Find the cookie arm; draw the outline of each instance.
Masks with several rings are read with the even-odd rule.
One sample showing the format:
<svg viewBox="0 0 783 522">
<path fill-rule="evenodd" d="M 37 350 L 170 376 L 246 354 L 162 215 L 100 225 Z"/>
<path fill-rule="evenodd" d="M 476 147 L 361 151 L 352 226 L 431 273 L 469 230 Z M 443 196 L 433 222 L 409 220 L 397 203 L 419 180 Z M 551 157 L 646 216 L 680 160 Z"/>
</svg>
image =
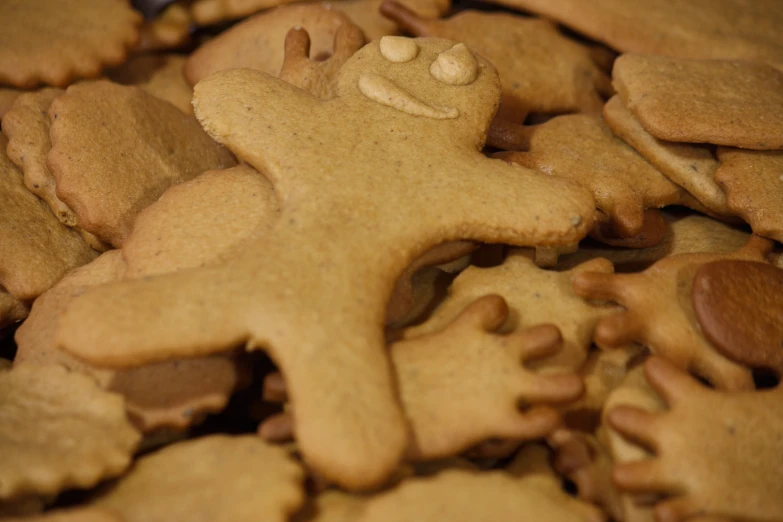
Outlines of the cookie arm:
<svg viewBox="0 0 783 522">
<path fill-rule="evenodd" d="M 79 358 L 99 366 L 122 367 L 153 363 L 174 358 L 194 357 L 230 351 L 247 340 L 249 332 L 229 306 L 219 300 L 230 301 L 231 289 L 222 288 L 230 283 L 219 270 L 197 269 L 146 279 L 109 284 L 91 289 L 71 302 L 58 323 L 57 342 L 59 347 Z M 205 295 L 216 296 L 209 299 Z"/>
<path fill-rule="evenodd" d="M 440 187 L 440 198 L 451 203 L 448 207 L 439 209 L 439 219 L 448 220 L 450 227 L 459 231 L 459 238 L 491 242 L 502 242 L 518 246 L 549 246 L 575 244 L 592 228 L 596 205 L 590 192 L 576 182 L 496 160 L 482 157 L 464 157 L 448 176 L 453 180 L 448 185 Z"/>
<path fill-rule="evenodd" d="M 319 116 L 322 103 L 309 93 L 260 71 L 249 69 L 231 69 L 218 72 L 195 85 L 193 102 L 195 115 L 208 134 L 214 139 L 228 148 L 239 158 L 246 161 L 274 178 L 275 154 L 298 148 L 298 144 L 308 139 L 308 135 L 322 127 Z"/>
</svg>

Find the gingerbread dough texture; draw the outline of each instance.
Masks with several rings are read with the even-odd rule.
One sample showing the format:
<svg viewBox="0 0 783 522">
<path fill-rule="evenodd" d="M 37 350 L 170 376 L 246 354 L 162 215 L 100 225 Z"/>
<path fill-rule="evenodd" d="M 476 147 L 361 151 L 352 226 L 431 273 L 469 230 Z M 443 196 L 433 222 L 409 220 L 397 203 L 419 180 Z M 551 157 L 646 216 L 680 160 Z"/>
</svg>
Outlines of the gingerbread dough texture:
<svg viewBox="0 0 783 522">
<path fill-rule="evenodd" d="M 24 184 L 22 172 L 14 165 L 5 153 L 7 141 L 4 135 L 0 132 L 0 221 L 3 225 L 0 229 L 0 285 L 19 301 L 30 301 L 52 286 L 70 270 L 88 262 L 97 256 L 97 252 L 91 249 L 75 231 L 62 224 L 43 201 L 28 191 Z"/>
<path fill-rule="evenodd" d="M 783 124 L 783 72 L 763 63 L 725 60 L 693 60 L 675 59 L 662 56 L 626 54 L 616 59 L 612 74 L 613 85 L 630 112 L 634 115 L 645 130 L 657 138 L 668 141 L 692 143 L 708 143 L 757 150 L 783 150 L 783 133 L 779 132 Z"/>
<path fill-rule="evenodd" d="M 49 112 L 53 122 L 50 131 L 52 146 L 46 161 L 56 181 L 58 197 L 77 214 L 80 227 L 119 248 L 131 232 L 135 218 L 141 210 L 158 199 L 168 187 L 193 178 L 207 170 L 230 167 L 236 164 L 233 156 L 204 133 L 192 116 L 185 115 L 171 104 L 148 93 L 140 87 L 120 85 L 103 80 L 72 85 L 52 103 Z"/>
<path fill-rule="evenodd" d="M 723 59 L 761 61 L 783 66 L 783 34 L 780 30 L 783 18 L 778 0 L 758 0 L 751 2 L 740 0 L 661 0 L 654 2 L 643 0 L 594 0 L 587 2 L 580 0 L 487 0 L 491 2 L 531 11 L 553 20 L 623 53 L 640 53 L 699 59 Z"/>
<path fill-rule="evenodd" d="M 508 243 L 522 246 L 570 244 L 582 238 L 593 224 L 594 203 L 589 192 L 575 183 L 484 157 L 480 151 L 499 101 L 500 87 L 497 72 L 489 62 L 451 41 L 436 39 L 416 39 L 417 56 L 406 62 L 391 62 L 383 55 L 379 41 L 365 46 L 342 68 L 337 97 L 327 102 L 259 71 L 231 70 L 213 76 L 195 87 L 194 112 L 210 135 L 271 179 L 281 205 L 281 214 L 272 230 L 223 264 L 150 280 L 104 286 L 75 299 L 62 319 L 59 343 L 67 350 L 90 361 L 110 365 L 134 365 L 177 356 L 193 356 L 226 351 L 241 344 L 266 350 L 286 376 L 294 410 L 298 445 L 307 463 L 325 477 L 349 488 L 369 488 L 382 482 L 393 472 L 407 444 L 405 422 L 395 393 L 383 336 L 384 312 L 396 279 L 412 261 L 439 243 L 459 239 Z M 430 71 L 437 63 L 446 74 L 437 80 Z M 452 80 L 467 77 L 473 80 L 458 86 Z"/>
<path fill-rule="evenodd" d="M 9 84 L 17 87 L 30 88 L 42 83 L 57 86 L 65 86 L 75 78 L 88 78 L 98 76 L 104 66 L 118 64 L 125 60 L 129 50 L 139 40 L 139 26 L 142 21 L 141 15 L 131 8 L 130 2 L 125 0 L 7 0 L 0 3 L 0 31 L 4 43 L 0 48 L 0 84 Z"/>
</svg>

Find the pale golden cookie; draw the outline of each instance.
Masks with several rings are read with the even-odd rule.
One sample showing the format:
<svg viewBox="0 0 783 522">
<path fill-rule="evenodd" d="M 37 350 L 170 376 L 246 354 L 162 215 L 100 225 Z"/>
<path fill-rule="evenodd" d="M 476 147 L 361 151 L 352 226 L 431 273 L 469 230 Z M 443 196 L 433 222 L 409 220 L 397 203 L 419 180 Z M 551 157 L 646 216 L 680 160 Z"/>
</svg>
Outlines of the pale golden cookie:
<svg viewBox="0 0 783 522">
<path fill-rule="evenodd" d="M 783 66 L 783 36 L 780 31 L 783 17 L 778 0 L 757 0 L 750 2 L 739 0 L 660 0 L 653 2 L 642 0 L 592 0 L 588 2 L 581 0 L 484 0 L 534 12 L 563 24 L 578 32 L 624 53 L 646 53 L 686 58 L 764 61 Z"/>
<path fill-rule="evenodd" d="M 580 378 L 573 374 L 548 375 L 534 372 L 522 365 L 553 354 L 559 349 L 561 338 L 556 328 L 551 325 L 540 325 L 505 336 L 492 333 L 505 321 L 508 310 L 502 298 L 495 295 L 487 295 L 472 303 L 442 331 L 395 343 L 390 348 L 401 403 L 410 427 L 410 439 L 407 458 L 414 460 L 429 460 L 453 456 L 487 440 L 512 440 L 517 442 L 545 436 L 560 424 L 560 415 L 550 406 L 572 401 L 581 395 L 583 388 Z M 267 440 L 286 441 L 292 434 L 293 427 L 288 412 L 266 420 L 259 428 L 259 434 Z M 280 374 L 272 374 L 265 379 L 265 400 L 283 401 L 287 399 L 287 390 Z"/>
<path fill-rule="evenodd" d="M 590 510 L 588 505 L 573 499 L 576 506 L 563 503 L 564 492 L 554 496 L 546 494 L 536 479 L 530 480 L 524 475 L 520 477 L 501 471 L 492 471 L 480 473 L 460 470 L 447 470 L 432 477 L 409 479 L 391 491 L 375 496 L 368 501 L 357 520 L 363 522 L 412 522 L 418 520 L 448 520 L 454 522 L 473 522 L 484 519 L 502 521 L 525 520 L 548 520 L 560 522 L 604 522 L 605 516 L 597 509 Z"/>
<path fill-rule="evenodd" d="M 121 280 L 126 270 L 121 250 L 106 253 L 94 261 L 71 272 L 56 285 L 36 299 L 29 317 L 16 331 L 15 340 L 17 345 L 16 364 L 27 361 L 39 364 L 59 364 L 73 371 L 88 375 L 103 389 L 124 396 L 126 411 L 137 428 L 146 433 L 165 428 L 184 429 L 201 421 L 206 414 L 221 411 L 238 385 L 240 374 L 237 360 L 230 355 L 164 361 L 159 363 L 122 370 L 102 368 L 90 365 L 57 348 L 55 343 L 58 321 L 67 305 L 77 296 L 93 286 Z M 188 266 L 183 262 L 180 267 L 169 267 L 173 270 Z"/>
<path fill-rule="evenodd" d="M 38 91 L 22 94 L 3 118 L 2 128 L 8 139 L 7 153 L 10 159 L 23 171 L 25 185 L 29 191 L 45 201 L 53 212 L 61 222 L 78 231 L 88 245 L 99 251 L 105 251 L 110 247 L 92 234 L 83 230 L 78 227 L 78 218 L 73 211 L 57 197 L 55 180 L 46 163 L 48 153 L 51 148 L 50 132 L 51 122 L 48 112 L 52 101 L 66 91 L 56 88 L 45 88 Z"/>
<path fill-rule="evenodd" d="M 0 132 L 0 210 L 2 226 L 0 230 L 0 285 L 19 301 L 30 301 L 52 286 L 71 269 L 91 261 L 98 254 L 87 245 L 77 232 L 62 224 L 43 201 L 28 191 L 24 184 L 22 174 L 6 155 L 7 139 Z"/>
<path fill-rule="evenodd" d="M 783 72 L 763 63 L 713 60 L 688 60 L 649 55 L 623 55 L 616 60 L 612 74 L 613 84 L 624 104 L 649 134 L 662 140 L 692 143 L 706 143 L 760 150 L 783 149 L 783 133 L 779 132 L 783 125 Z"/>
<path fill-rule="evenodd" d="M 173 272 L 185 268 L 197 267 L 229 259 L 255 235 L 262 235 L 272 228 L 279 214 L 278 204 L 273 187 L 264 176 L 248 165 L 242 164 L 228 169 L 208 171 L 187 182 L 171 187 L 154 203 L 140 212 L 132 232 L 123 246 L 122 253 L 127 265 L 125 277 L 132 279 Z"/>
<path fill-rule="evenodd" d="M 397 23 L 383 15 L 381 11 L 382 0 L 338 0 L 331 3 L 333 8 L 346 13 L 354 23 L 360 27 L 369 41 L 377 40 L 386 35 L 397 35 L 401 31 Z M 451 0 L 400 0 L 401 4 L 412 11 L 418 16 L 424 19 L 436 19 L 449 12 L 451 5 Z"/>
<path fill-rule="evenodd" d="M 621 236 L 635 236 L 641 231 L 644 221 L 644 210 L 682 202 L 682 189 L 673 183 L 612 133 L 611 129 L 598 117 L 587 115 L 567 115 L 556 117 L 545 123 L 525 129 L 526 142 L 518 150 L 526 152 L 501 153 L 498 157 L 557 176 L 568 177 L 591 189 L 596 201 L 596 207 L 608 216 L 617 234 Z"/>
<path fill-rule="evenodd" d="M 522 440 L 541 437 L 552 431 L 560 421 L 556 411 L 545 405 L 578 399 L 584 389 L 581 380 L 573 374 L 549 375 L 539 374 L 522 366 L 523 362 L 551 355 L 558 350 L 561 339 L 556 327 L 549 325 L 541 325 L 504 336 L 491 333 L 505 321 L 508 310 L 502 297 L 490 295 L 477 300 L 468 307 L 442 331 L 393 344 L 391 353 L 404 412 L 411 425 L 412 439 L 408 454 L 411 459 L 430 459 L 451 456 L 487 439 L 494 438 Z M 519 409 L 520 403 L 533 408 L 523 413 Z"/>
<path fill-rule="evenodd" d="M 347 15 L 323 3 L 304 3 L 283 6 L 256 15 L 232 27 L 201 46 L 189 56 L 184 70 L 187 80 L 193 85 L 215 72 L 233 68 L 250 68 L 259 70 L 273 76 L 278 76 L 283 65 L 286 36 L 291 28 L 298 27 L 305 29 L 310 37 L 309 57 L 314 60 L 321 60 L 332 55 L 336 36 L 340 27 L 344 25 L 355 26 Z"/>
<path fill-rule="evenodd" d="M 184 76 L 184 68 L 187 58 L 177 54 L 149 54 L 135 56 L 123 65 L 107 72 L 107 76 L 114 82 L 126 85 L 137 85 L 156 97 L 169 102 L 187 114 L 193 114 L 192 101 L 192 89 Z"/>
<path fill-rule="evenodd" d="M 284 4 L 290 3 L 295 0 L 194 0 L 190 5 L 190 13 L 194 21 L 200 25 L 208 25 L 218 23 L 224 21 L 243 17 L 254 13 L 260 11 Z"/>
<path fill-rule="evenodd" d="M 18 96 L 25 92 L 21 90 L 17 89 L 4 87 L 0 87 L 0 120 L 2 120 L 5 114 L 11 107 Z"/>
<path fill-rule="evenodd" d="M 783 151 L 751 151 L 719 147 L 718 158 L 721 163 L 714 177 L 725 191 L 729 208 L 751 225 L 754 233 L 783 242 Z"/>
<path fill-rule="evenodd" d="M 158 360 L 228 351 L 239 345 L 265 349 L 287 378 L 296 421 L 297 442 L 306 462 L 322 476 L 349 488 L 368 488 L 380 483 L 393 472 L 407 444 L 405 423 L 395 395 L 383 338 L 383 316 L 396 279 L 413 260 L 440 243 L 458 239 L 515 244 L 519 246 L 573 244 L 591 228 L 594 204 L 588 191 L 576 183 L 487 158 L 479 151 L 501 92 L 496 71 L 486 60 L 447 40 L 416 39 L 417 57 L 405 63 L 387 61 L 375 41 L 356 53 L 342 69 L 336 98 L 326 101 L 261 72 L 248 69 L 222 71 L 195 87 L 195 113 L 210 134 L 269 177 L 281 202 L 281 213 L 271 232 L 248 243 L 241 253 L 220 265 L 142 281 L 107 285 L 86 293 L 71 304 L 64 314 L 58 343 L 72 353 L 92 362 L 113 365 L 136 365 Z M 440 81 L 429 72 L 435 63 L 443 67 Z M 453 85 L 454 78 L 473 77 L 467 85 Z M 458 52 L 461 65 L 451 63 L 448 51 Z"/>
<path fill-rule="evenodd" d="M 169 522 L 173 521 L 210 522 L 285 522 L 303 503 L 303 470 L 288 454 L 285 449 L 272 446 L 253 435 L 235 436 L 213 435 L 174 444 L 139 459 L 128 473 L 109 490 L 94 501 L 94 505 L 108 508 L 120 514 L 126 522 Z"/>
<path fill-rule="evenodd" d="M 131 231 L 137 214 L 156 199 L 170 186 L 192 178 L 207 170 L 228 167 L 235 164 L 233 156 L 204 133 L 194 118 L 186 115 L 172 105 L 134 86 L 123 86 L 104 80 L 73 85 L 52 103 L 49 112 L 52 119 L 50 134 L 52 144 L 47 163 L 56 180 L 58 197 L 76 212 L 81 227 L 116 247 L 120 247 Z"/>
<path fill-rule="evenodd" d="M 489 13 L 472 10 L 464 10 L 447 19 L 429 20 L 418 16 L 410 9 L 391 0 L 386 0 L 381 7 L 381 11 L 408 32 L 416 36 L 436 36 L 462 42 L 489 60 L 498 68 L 502 87 L 501 105 L 497 115 L 520 124 L 529 113 L 552 113 L 585 112 L 599 114 L 603 105 L 601 94 L 612 92 L 609 79 L 594 63 L 587 47 L 569 39 L 560 33 L 554 24 L 546 20 L 522 17 L 506 13 Z"/>
<path fill-rule="evenodd" d="M 646 448 L 637 444 L 637 440 L 628 440 L 621 435 L 608 420 L 611 411 L 619 407 L 632 407 L 652 413 L 662 411 L 665 407 L 665 402 L 656 391 L 652 389 L 644 375 L 643 366 L 637 366 L 627 376 L 622 385 L 609 396 L 602 417 L 602 424 L 598 434 L 599 441 L 608 449 L 614 465 L 611 472 L 624 464 L 651 457 L 651 452 Z M 637 503 L 634 496 L 619 490 L 613 479 L 611 485 L 614 490 L 613 496 L 618 496 L 624 519 L 630 522 L 658 522 L 654 515 L 652 506 Z"/>
<path fill-rule="evenodd" d="M 71 488 L 88 488 L 105 478 L 119 475 L 127 468 L 140 437 L 126 418 L 122 397 L 100 390 L 89 377 L 71 372 L 60 366 L 52 365 L 44 366 L 28 363 L 16 365 L 11 370 L 0 370 L 0 439 L 0 457 L 4 465 L 0 468 L 0 499 L 11 499 L 27 493 L 52 494 Z"/>
<path fill-rule="evenodd" d="M 654 457 L 627 463 L 614 468 L 613 481 L 623 490 L 635 493 L 668 494 L 655 507 L 656 520 L 660 522 L 679 522 L 698 515 L 708 515 L 736 520 L 783 520 L 783 468 L 778 446 L 783 436 L 783 418 L 780 414 L 782 388 L 767 390 L 728 393 L 707 388 L 663 358 L 651 358 L 645 365 L 646 375 L 651 384 L 669 406 L 667 410 L 653 413 L 629 407 L 615 408 L 608 412 L 609 423 L 625 437 L 640 443 L 654 452 Z"/>
<path fill-rule="evenodd" d="M 337 489 L 328 489 L 320 493 L 315 498 L 310 497 L 304 509 L 295 515 L 292 522 L 352 522 L 357 519 L 366 502 L 366 498 L 362 496 L 350 494 Z"/>
<path fill-rule="evenodd" d="M 574 278 L 574 292 L 588 299 L 612 300 L 627 309 L 601 319 L 596 327 L 594 339 L 600 346 L 610 348 L 637 342 L 646 346 L 654 353 L 670 359 L 678 366 L 705 378 L 717 388 L 731 390 L 754 388 L 750 370 L 733 362 L 719 353 L 700 332 L 691 304 L 691 290 L 693 279 L 700 267 L 709 262 L 725 259 L 736 259 L 766 262 L 765 255 L 772 249 L 772 242 L 758 236 L 751 236 L 745 246 L 734 252 L 724 254 L 706 253 L 690 253 L 665 257 L 641 273 L 615 274 L 583 273 Z"/>
<path fill-rule="evenodd" d="M 552 324 L 560 330 L 563 340 L 563 347 L 556 354 L 533 363 L 533 367 L 557 367 L 577 370 L 584 362 L 591 344 L 594 327 L 600 318 L 613 311 L 614 307 L 588 303 L 574 293 L 572 283 L 574 275 L 585 271 L 611 273 L 613 269 L 609 260 L 596 259 L 565 272 L 545 270 L 537 267 L 526 252 L 518 250 L 509 253 L 501 265 L 489 268 L 469 267 L 452 282 L 447 299 L 439 305 L 427 321 L 406 330 L 404 338 L 411 339 L 442 330 L 473 301 L 484 295 L 498 294 L 508 302 L 509 315 L 501 328 L 501 332 L 511 332 L 541 324 Z"/>
<path fill-rule="evenodd" d="M 625 106 L 619 96 L 614 96 L 605 105 L 603 113 L 606 122 L 615 134 L 631 146 L 648 161 L 671 180 L 682 187 L 713 212 L 726 215 L 732 213 L 727 206 L 726 195 L 716 182 L 715 175 L 719 164 L 712 151 L 707 146 L 668 142 L 658 139 L 647 133 Z"/>
<path fill-rule="evenodd" d="M 135 223 L 133 231 L 121 250 L 127 264 L 125 278 L 135 278 L 177 271 L 182 268 L 201 266 L 228 259 L 248 241 L 261 235 L 272 228 L 279 212 L 277 198 L 269 181 L 249 165 L 243 164 L 233 168 L 206 172 L 194 179 L 171 188 L 158 200 L 140 213 Z M 427 293 L 434 284 L 426 268 L 462 258 L 476 248 L 472 242 L 451 242 L 436 247 L 415 260 L 398 279 L 386 311 L 386 323 L 402 323 L 421 306 L 420 301 L 428 301 Z M 442 274 L 440 270 L 433 268 L 434 274 Z"/>
<path fill-rule="evenodd" d="M 321 99 L 330 99 L 336 95 L 337 81 L 340 69 L 350 57 L 364 45 L 365 41 L 360 29 L 352 24 L 344 24 L 339 27 L 335 36 L 333 53 L 328 58 L 321 60 L 314 60 L 310 58 L 310 40 L 306 29 L 300 28 L 292 28 L 286 36 L 285 45 L 285 57 L 278 78 L 307 91 Z"/>
<path fill-rule="evenodd" d="M 5 0 L 0 5 L 0 32 L 3 36 L 3 44 L 0 48 L 0 83 L 27 88 L 43 83 L 63 87 L 75 78 L 98 76 L 105 65 L 118 65 L 125 59 L 129 49 L 139 40 L 138 27 L 142 20 L 141 15 L 132 9 L 127 0 Z"/>
<path fill-rule="evenodd" d="M 24 173 L 25 186 L 34 194 L 44 200 L 60 220 L 71 227 L 77 224 L 77 219 L 72 210 L 57 198 L 55 191 L 55 181 L 46 164 L 46 156 L 51 147 L 49 132 L 51 124 L 48 111 L 53 100 L 66 91 L 56 88 L 45 88 L 38 91 L 21 94 L 3 119 L 2 129 L 8 140 L 7 152 L 9 157 Z"/>
</svg>

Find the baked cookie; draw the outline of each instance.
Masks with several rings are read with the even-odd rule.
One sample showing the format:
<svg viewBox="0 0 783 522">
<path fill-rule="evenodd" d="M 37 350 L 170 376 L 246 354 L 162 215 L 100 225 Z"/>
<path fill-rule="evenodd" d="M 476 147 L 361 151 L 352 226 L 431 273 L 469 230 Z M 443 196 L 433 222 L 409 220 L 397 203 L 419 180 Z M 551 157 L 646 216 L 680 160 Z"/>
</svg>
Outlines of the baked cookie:
<svg viewBox="0 0 783 522">
<path fill-rule="evenodd" d="M 510 243 L 522 246 L 572 244 L 591 228 L 594 204 L 587 190 L 573 182 L 484 157 L 479 150 L 499 100 L 500 86 L 495 68 L 462 45 L 439 39 L 405 39 L 388 46 L 382 40 L 363 47 L 341 70 L 337 97 L 327 102 L 257 70 L 226 70 L 198 84 L 194 95 L 196 115 L 210 134 L 271 179 L 281 205 L 281 214 L 270 233 L 249 243 L 243 251 L 220 265 L 144 281 L 101 286 L 72 302 L 61 322 L 60 344 L 69 351 L 95 363 L 125 365 L 226 351 L 240 344 L 264 348 L 286 376 L 294 410 L 298 444 L 308 464 L 325 477 L 349 488 L 369 488 L 386 479 L 399 461 L 407 443 L 405 423 L 395 395 L 383 339 L 383 317 L 395 280 L 414 259 L 438 244 L 457 239 Z M 351 378 L 334 381 L 337 373 Z"/>
<path fill-rule="evenodd" d="M 132 9 L 127 0 L 6 0 L 0 6 L 0 32 L 3 36 L 3 45 L 0 49 L 0 83 L 23 88 L 31 88 L 41 83 L 63 87 L 76 78 L 98 77 L 103 67 L 120 64 L 138 40 L 142 16 Z"/>
<path fill-rule="evenodd" d="M 655 137 L 667 141 L 694 143 L 706 143 L 760 150 L 783 150 L 783 89 L 779 88 L 783 81 L 783 72 L 763 63 L 719 60 L 691 60 L 670 58 L 662 56 L 626 54 L 616 60 L 612 74 L 613 84 L 624 104 L 645 130 Z"/>
</svg>

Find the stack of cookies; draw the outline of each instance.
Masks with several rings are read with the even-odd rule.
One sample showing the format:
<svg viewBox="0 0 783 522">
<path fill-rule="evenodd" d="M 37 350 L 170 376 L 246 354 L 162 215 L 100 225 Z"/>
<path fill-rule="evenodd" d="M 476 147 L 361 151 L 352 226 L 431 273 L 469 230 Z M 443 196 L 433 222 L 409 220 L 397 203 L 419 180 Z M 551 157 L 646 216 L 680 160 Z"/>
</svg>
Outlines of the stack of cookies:
<svg viewBox="0 0 783 522">
<path fill-rule="evenodd" d="M 445 0 L 337 0 L 321 3 L 274 0 L 182 0 L 131 4 L 126 0 L 4 0 L 0 7 L 0 520 L 114 522 L 202 521 L 380 522 L 384 521 L 783 522 L 783 61 L 783 4 L 775 0 L 594 0 L 501 0 L 471 3 Z"/>
</svg>

